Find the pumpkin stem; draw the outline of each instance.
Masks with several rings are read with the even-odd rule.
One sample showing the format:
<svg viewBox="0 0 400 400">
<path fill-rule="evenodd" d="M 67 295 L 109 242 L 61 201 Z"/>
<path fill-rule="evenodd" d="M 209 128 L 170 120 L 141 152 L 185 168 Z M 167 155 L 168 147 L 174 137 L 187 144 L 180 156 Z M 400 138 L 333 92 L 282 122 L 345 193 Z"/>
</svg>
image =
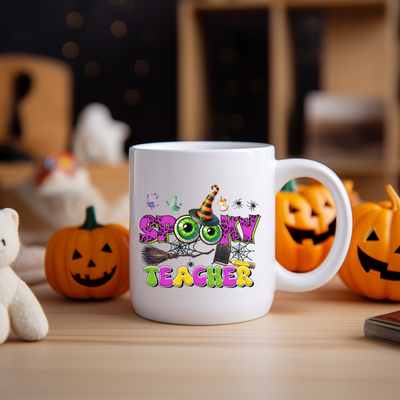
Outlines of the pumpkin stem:
<svg viewBox="0 0 400 400">
<path fill-rule="evenodd" d="M 296 184 L 294 179 L 288 182 L 282 187 L 281 191 L 286 192 L 298 192 Z"/>
<path fill-rule="evenodd" d="M 78 229 L 81 229 L 92 230 L 96 228 L 100 228 L 104 226 L 100 224 L 96 221 L 96 220 L 94 208 L 95 207 L 91 206 L 86 209 L 86 220 L 83 225 Z"/>
<path fill-rule="evenodd" d="M 385 188 L 386 191 L 388 195 L 390 201 L 392 205 L 391 209 L 393 212 L 399 210 L 400 208 L 400 199 L 398 195 L 391 185 L 389 183 Z"/>
</svg>

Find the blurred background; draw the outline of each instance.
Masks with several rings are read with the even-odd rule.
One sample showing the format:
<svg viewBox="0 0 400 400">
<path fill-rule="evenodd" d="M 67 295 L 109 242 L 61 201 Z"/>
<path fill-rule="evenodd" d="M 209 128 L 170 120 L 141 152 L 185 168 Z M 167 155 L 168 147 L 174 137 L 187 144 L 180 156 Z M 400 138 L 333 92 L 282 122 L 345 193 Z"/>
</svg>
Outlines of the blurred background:
<svg viewBox="0 0 400 400">
<path fill-rule="evenodd" d="M 178 3 L 178 136 L 182 139 L 240 140 L 266 141 L 275 145 L 277 158 L 304 157 L 319 161 L 329 166 L 343 179 L 350 179 L 363 199 L 375 201 L 386 198 L 384 187 L 389 183 L 398 188 L 399 178 L 398 35 L 398 0 L 335 0 L 217 1 L 185 1 Z"/>
<path fill-rule="evenodd" d="M 73 76 L 72 124 L 76 124 L 76 119 L 86 104 L 94 102 L 103 103 L 109 108 L 114 118 L 126 122 L 131 128 L 131 134 L 125 146 L 148 141 L 175 140 L 176 133 L 176 0 L 88 0 L 84 1 L 68 0 L 32 2 L 24 0 L 2 2 L 0 17 L 1 28 L 0 51 L 2 55 L 12 52 L 24 53 L 52 57 L 70 66 Z"/>
<path fill-rule="evenodd" d="M 398 65 L 398 0 L 180 0 L 67 0 L 34 2 L 16 0 L 1 3 L 0 23 L 0 206 L 12 206 L 16 200 L 7 199 L 7 193 L 34 173 L 37 190 L 45 180 L 36 179 L 39 173 L 64 170 L 66 159 L 56 156 L 46 163 L 37 164 L 51 152 L 71 150 L 81 164 L 88 168 L 93 183 L 108 200 L 127 191 L 127 150 L 132 145 L 145 142 L 179 140 L 246 140 L 275 144 L 277 158 L 306 157 L 323 162 L 344 179 L 350 179 L 363 200 L 382 200 L 386 198 L 384 187 L 388 182 L 398 189 L 400 166 L 399 160 Z"/>
</svg>

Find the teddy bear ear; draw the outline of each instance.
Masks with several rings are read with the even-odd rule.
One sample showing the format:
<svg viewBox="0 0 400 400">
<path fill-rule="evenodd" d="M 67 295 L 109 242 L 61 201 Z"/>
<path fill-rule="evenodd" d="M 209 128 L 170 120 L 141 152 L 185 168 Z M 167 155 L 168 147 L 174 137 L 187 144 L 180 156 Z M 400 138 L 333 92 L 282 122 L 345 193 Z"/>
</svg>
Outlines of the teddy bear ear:
<svg viewBox="0 0 400 400">
<path fill-rule="evenodd" d="M 17 212 L 13 209 L 9 208 L 5 208 L 0 211 L 2 212 L 6 215 L 10 216 L 14 222 L 16 227 L 18 227 L 19 223 L 19 216 Z"/>
</svg>

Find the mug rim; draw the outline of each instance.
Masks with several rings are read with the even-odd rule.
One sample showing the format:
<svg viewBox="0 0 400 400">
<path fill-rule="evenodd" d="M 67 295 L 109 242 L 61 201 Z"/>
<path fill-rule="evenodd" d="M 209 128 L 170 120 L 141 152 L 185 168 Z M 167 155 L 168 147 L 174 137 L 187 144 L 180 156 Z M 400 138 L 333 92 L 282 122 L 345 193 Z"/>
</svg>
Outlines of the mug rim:
<svg viewBox="0 0 400 400">
<path fill-rule="evenodd" d="M 144 143 L 131 146 L 130 149 L 160 151 L 172 151 L 185 152 L 192 151 L 196 152 L 207 151 L 240 150 L 253 150 L 267 148 L 273 148 L 273 145 L 267 143 L 238 141 L 168 141 L 164 142 L 158 142 Z"/>
</svg>

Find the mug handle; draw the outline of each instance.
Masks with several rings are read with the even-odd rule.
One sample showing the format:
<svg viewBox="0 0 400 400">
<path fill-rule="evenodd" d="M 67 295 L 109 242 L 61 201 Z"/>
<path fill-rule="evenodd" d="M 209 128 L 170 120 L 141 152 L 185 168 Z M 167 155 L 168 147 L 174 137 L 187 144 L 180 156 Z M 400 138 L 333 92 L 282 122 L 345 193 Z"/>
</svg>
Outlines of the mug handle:
<svg viewBox="0 0 400 400">
<path fill-rule="evenodd" d="M 330 251 L 327 257 L 321 265 L 314 270 L 306 273 L 294 273 L 287 270 L 275 260 L 275 278 L 276 290 L 280 290 L 296 292 L 308 291 L 316 289 L 331 280 L 340 268 L 346 256 L 350 243 L 352 232 L 352 213 L 349 198 L 343 184 L 335 173 L 330 169 L 324 165 L 318 162 L 305 159 L 286 159 L 276 161 L 275 176 L 275 193 L 278 193 L 286 183 L 293 179 L 303 177 L 311 177 L 321 182 L 330 192 L 332 196 L 336 207 L 337 219 L 335 237 Z"/>
</svg>

